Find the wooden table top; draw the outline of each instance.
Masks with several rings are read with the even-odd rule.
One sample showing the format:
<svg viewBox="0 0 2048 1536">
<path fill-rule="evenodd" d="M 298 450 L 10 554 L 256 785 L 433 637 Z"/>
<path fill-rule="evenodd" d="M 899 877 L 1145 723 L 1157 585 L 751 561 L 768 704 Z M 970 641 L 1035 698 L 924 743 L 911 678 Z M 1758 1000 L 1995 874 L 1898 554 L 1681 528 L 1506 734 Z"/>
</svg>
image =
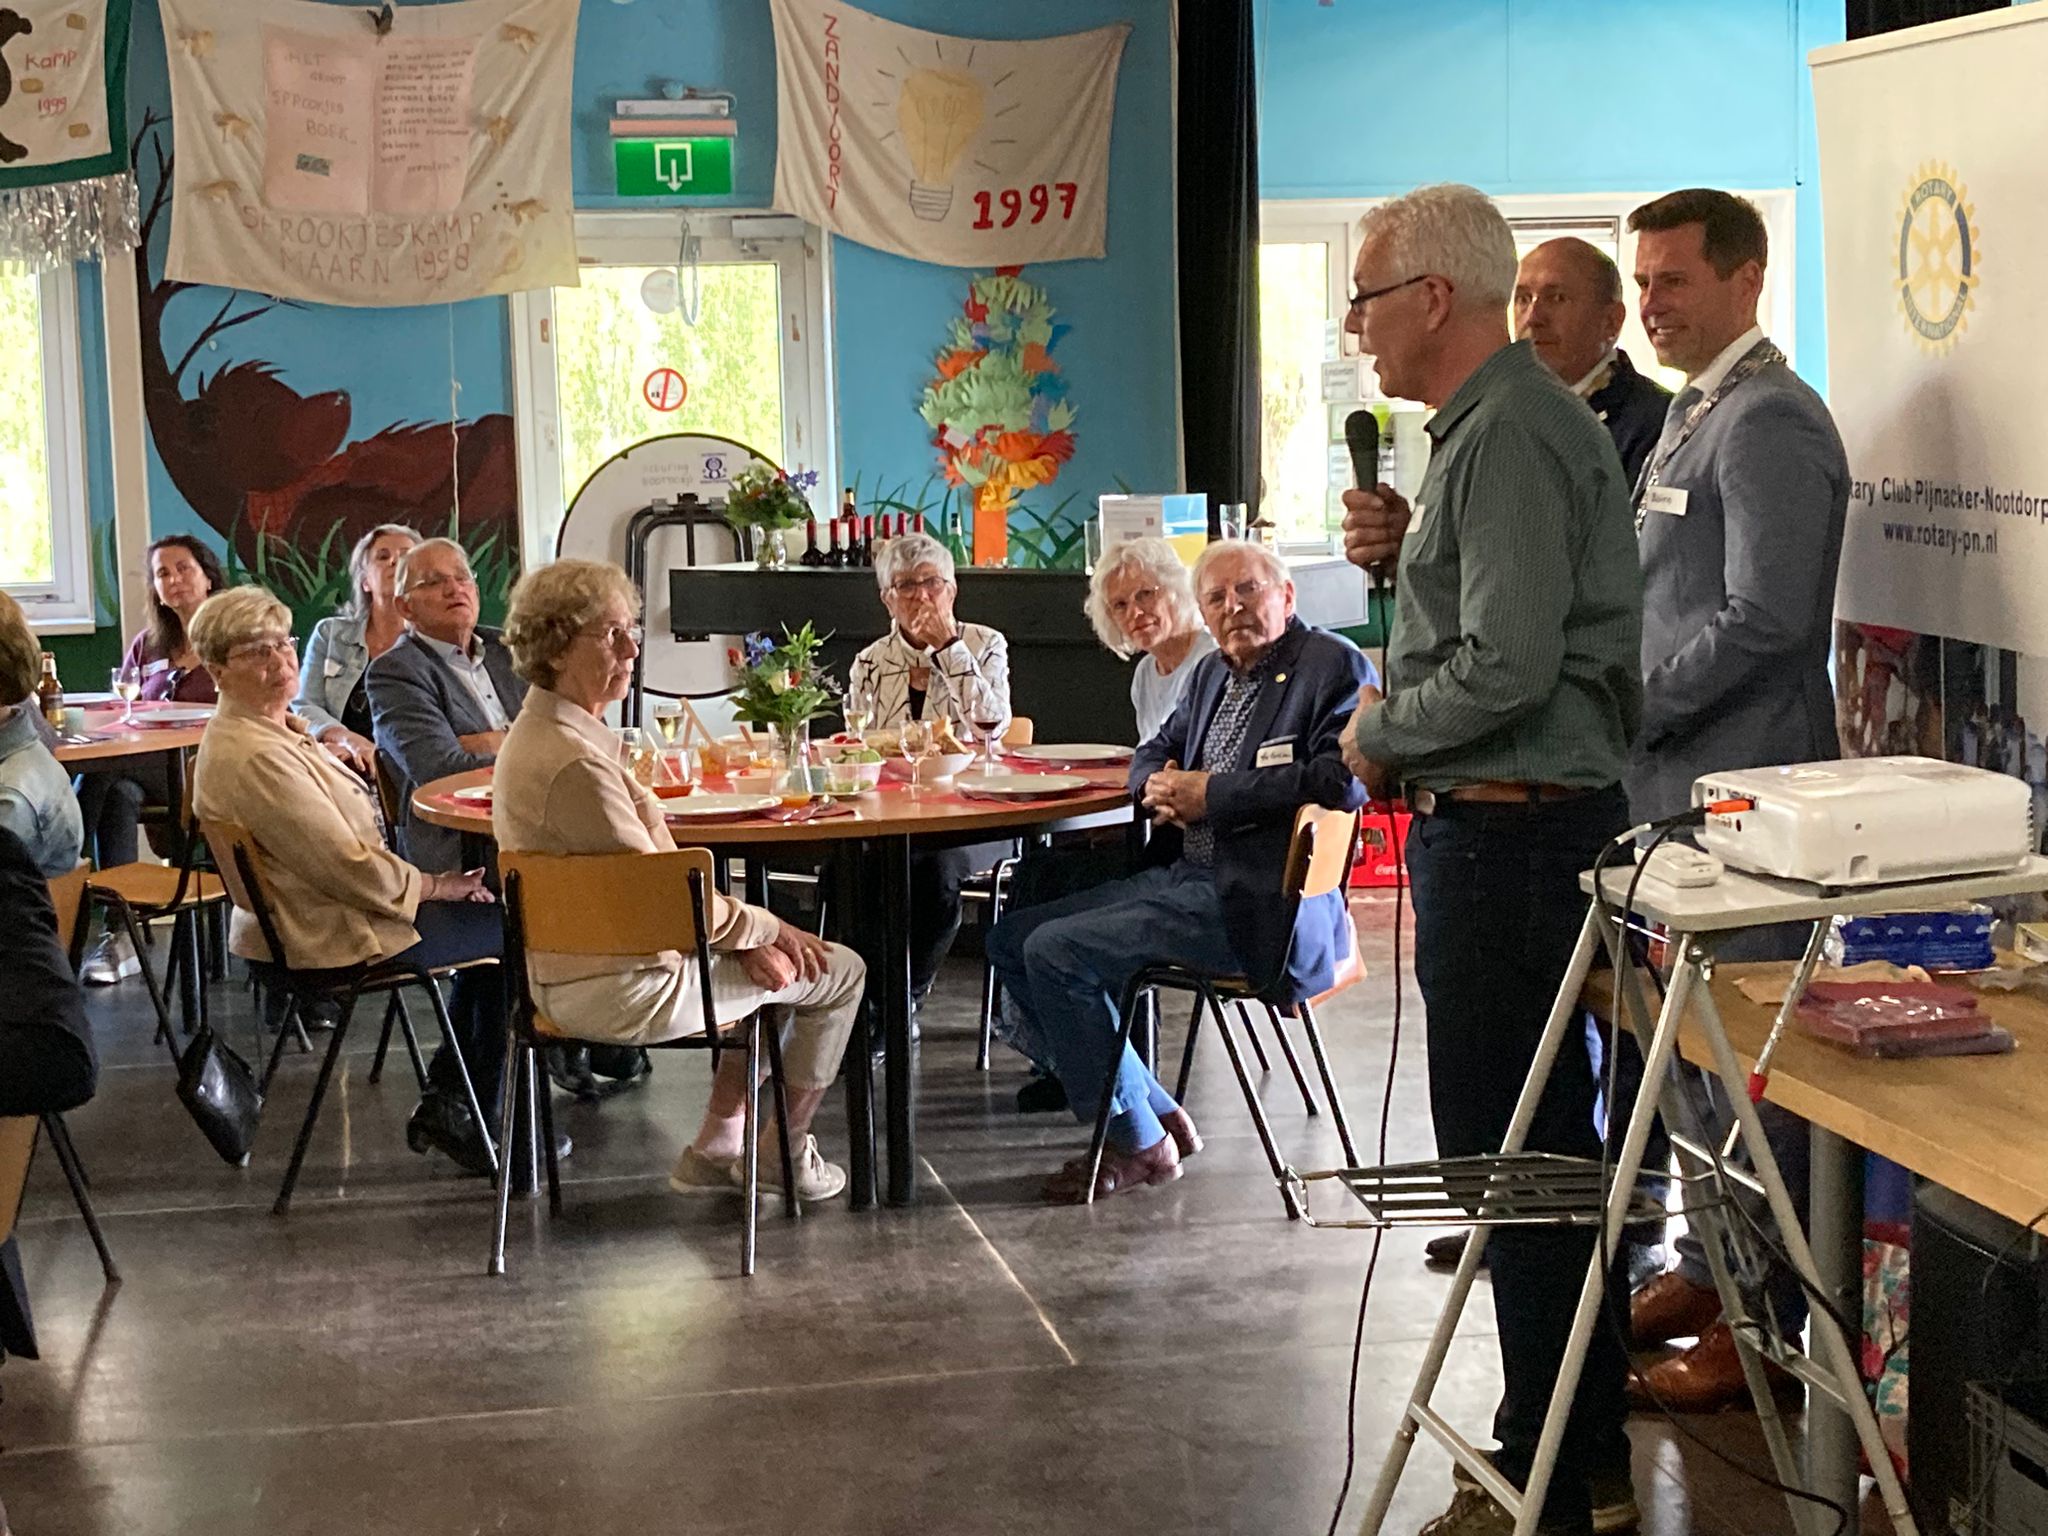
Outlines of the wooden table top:
<svg viewBox="0 0 2048 1536">
<path fill-rule="evenodd" d="M 964 798 L 948 784 L 921 786 L 914 795 L 903 782 L 886 779 L 873 794 L 838 798 L 854 812 L 789 823 L 758 817 L 709 825 L 670 822 L 670 831 L 680 845 L 707 846 L 834 842 L 886 835 L 998 833 L 1065 819 L 1128 809 L 1125 765 L 1090 772 L 1072 771 L 1102 787 L 1089 791 L 1016 802 L 1001 802 Z M 455 790 L 490 783 L 490 768 L 445 777 L 419 787 L 412 800 L 414 813 L 434 825 L 488 837 L 493 832 L 489 810 L 462 805 L 449 798 Z M 724 780 L 708 780 L 708 789 L 723 790 Z"/>
<path fill-rule="evenodd" d="M 205 725 L 151 726 L 121 727 L 119 705 L 86 709 L 86 733 L 93 739 L 83 742 L 62 742 L 52 750 L 59 763 L 76 764 L 198 747 Z M 137 717 L 146 717 L 150 711 L 150 704 L 137 704 Z"/>
<path fill-rule="evenodd" d="M 2048 1004 L 2028 996 L 1986 991 L 1979 1006 L 2015 1037 L 2018 1049 L 2008 1055 L 1890 1060 L 1860 1058 L 1791 1026 L 1774 1057 L 1767 1097 L 1788 1110 L 2018 1223 L 2030 1222 L 2048 1205 L 2048 1137 L 2041 1133 L 2048 1106 Z M 1777 1009 L 1751 1002 L 1735 985 L 1743 976 L 1791 977 L 1792 962 L 1716 965 L 1711 991 L 1734 1051 L 1747 1070 L 1768 1033 Z M 1590 977 L 1582 1000 L 1601 1018 L 1612 1016 L 1612 975 L 1603 971 Z M 1692 1013 L 1681 1024 L 1680 1049 L 1688 1061 L 1710 1067 L 1707 1047 Z"/>
</svg>

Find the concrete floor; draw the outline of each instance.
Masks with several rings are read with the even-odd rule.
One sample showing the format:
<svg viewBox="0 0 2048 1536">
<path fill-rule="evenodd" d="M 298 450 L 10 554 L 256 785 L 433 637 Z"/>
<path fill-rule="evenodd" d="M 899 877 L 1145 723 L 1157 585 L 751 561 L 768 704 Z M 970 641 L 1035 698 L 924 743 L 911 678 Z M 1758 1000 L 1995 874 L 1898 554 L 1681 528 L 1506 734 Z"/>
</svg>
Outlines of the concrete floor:
<svg viewBox="0 0 2048 1536">
<path fill-rule="evenodd" d="M 1018 1062 L 973 1070 L 975 965 L 956 959 L 926 1019 L 921 1070 L 922 1204 L 856 1215 L 837 1202 L 791 1224 L 766 1208 L 757 1277 L 737 1278 L 737 1202 L 678 1200 L 664 1177 L 702 1107 L 705 1059 L 663 1057 L 651 1085 L 596 1108 L 562 1104 L 558 1122 L 576 1138 L 561 1219 L 515 1204 L 507 1279 L 485 1278 L 488 1191 L 403 1146 L 414 1085 L 401 1058 L 378 1087 L 364 1081 L 375 1033 L 362 1028 L 330 1100 L 290 1217 L 268 1212 L 314 1072 L 311 1058 L 288 1057 L 250 1168 L 224 1167 L 174 1102 L 169 1064 L 150 1048 L 138 982 L 92 998 L 107 1065 L 98 1099 L 70 1119 L 125 1283 L 108 1291 L 51 1156 L 39 1157 L 20 1231 L 44 1356 L 0 1369 L 0 1492 L 19 1536 L 283 1536 L 287 1533 L 876 1532 L 1320 1532 L 1328 1525 L 1344 1464 L 1347 1368 L 1368 1236 L 1287 1224 L 1217 1042 L 1205 1041 L 1189 1103 L 1209 1144 L 1179 1183 L 1084 1210 L 1040 1206 L 1038 1182 L 1085 1141 L 1068 1118 L 1017 1116 Z M 1447 1283 L 1420 1265 L 1421 1233 L 1387 1238 L 1372 1297 L 1357 1405 L 1360 1481 L 1369 1485 Z M 1789 1532 L 1784 1504 L 1659 1423 L 1638 1425 L 1636 1475 L 1650 1534 Z M 1370 1141 L 1389 1047 L 1389 903 L 1361 909 L 1374 979 L 1328 1010 L 1325 1023 L 1362 1146 Z M 1493 1348 L 1484 1286 L 1440 1400 L 1476 1433 L 1493 1406 Z M 1389 1149 L 1394 1158 L 1429 1155 L 1418 1006 L 1411 992 Z M 1305 1168 L 1339 1161 L 1327 1120 L 1309 1121 L 1283 1066 L 1263 1093 L 1287 1155 Z M 1388 1531 L 1410 1533 L 1448 1498 L 1447 1463 L 1419 1450 Z M 1740 1462 L 1763 1465 L 1752 1420 L 1730 1414 L 1687 1426 Z M 234 985 L 218 992 L 233 1040 L 247 1041 L 247 1003 Z M 844 1156 L 837 1095 L 818 1126 L 828 1155 Z"/>
</svg>

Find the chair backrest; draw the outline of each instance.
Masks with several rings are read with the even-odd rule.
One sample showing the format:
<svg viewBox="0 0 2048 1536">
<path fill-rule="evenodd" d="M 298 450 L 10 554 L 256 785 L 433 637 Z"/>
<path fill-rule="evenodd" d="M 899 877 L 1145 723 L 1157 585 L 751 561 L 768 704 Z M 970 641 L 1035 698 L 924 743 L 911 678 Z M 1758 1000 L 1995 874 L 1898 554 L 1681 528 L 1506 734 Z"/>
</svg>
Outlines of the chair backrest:
<svg viewBox="0 0 2048 1536">
<path fill-rule="evenodd" d="M 254 916 L 273 962 L 288 969 L 289 963 L 269 902 L 260 879 L 260 851 L 251 831 L 239 824 L 222 821 L 201 821 L 199 830 L 209 848 L 233 906 Z"/>
<path fill-rule="evenodd" d="M 1298 810 L 1286 862 L 1283 889 L 1290 900 L 1309 899 L 1341 888 L 1355 859 L 1361 817 L 1359 811 L 1340 811 L 1309 805 Z"/>
<path fill-rule="evenodd" d="M 48 887 L 56 918 L 58 939 L 75 971 L 81 957 L 83 907 L 91 865 L 82 862 L 71 871 L 49 879 Z"/>
<path fill-rule="evenodd" d="M 398 780 L 386 756 L 379 750 L 373 749 L 372 758 L 373 768 L 372 777 L 384 825 L 387 844 L 395 849 L 404 820 L 405 805 L 402 785 Z"/>
<path fill-rule="evenodd" d="M 0 1244 L 13 1235 L 26 1185 L 34 1145 L 40 1122 L 36 1115 L 0 1117 Z"/>
<path fill-rule="evenodd" d="M 1016 715 L 1012 717 L 1002 737 L 1001 744 L 1005 747 L 1019 747 L 1033 745 L 1035 730 L 1033 719 L 1027 716 Z"/>
<path fill-rule="evenodd" d="M 713 862 L 708 849 L 692 848 L 660 853 L 628 852 L 563 856 L 511 852 L 500 848 L 499 867 L 504 879 L 520 874 L 524 901 L 522 939 L 529 950 L 584 956 L 638 956 L 665 950 L 691 951 L 696 946 L 702 900 L 695 892 L 709 887 Z M 692 886 L 693 872 L 704 884 Z"/>
</svg>

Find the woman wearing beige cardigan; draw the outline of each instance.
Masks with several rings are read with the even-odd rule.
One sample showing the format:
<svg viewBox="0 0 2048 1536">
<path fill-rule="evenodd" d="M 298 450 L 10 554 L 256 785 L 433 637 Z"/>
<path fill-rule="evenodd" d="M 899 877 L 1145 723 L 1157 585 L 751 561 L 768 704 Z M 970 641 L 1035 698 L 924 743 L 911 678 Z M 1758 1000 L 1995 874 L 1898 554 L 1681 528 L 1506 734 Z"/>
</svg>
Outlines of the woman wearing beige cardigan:
<svg viewBox="0 0 2048 1536">
<path fill-rule="evenodd" d="M 564 559 L 525 576 L 513 592 L 504 635 L 516 669 L 532 688 L 501 749 L 493 775 L 493 831 L 503 850 L 559 855 L 668 851 L 675 846 L 654 797 L 626 771 L 602 711 L 626 693 L 641 640 L 637 593 L 619 566 Z M 799 1197 L 828 1199 L 845 1188 L 844 1170 L 822 1159 L 808 1125 L 837 1070 L 860 1005 L 866 972 L 857 954 L 785 924 L 771 912 L 713 893 L 707 915 L 714 1005 L 720 1026 L 743 1019 L 764 1004 L 786 1004 L 792 1011 L 782 1044 Z M 701 995 L 693 960 L 673 951 L 626 960 L 531 953 L 527 962 L 537 1005 L 565 1033 L 584 1039 L 640 1045 L 702 1031 Z M 748 1082 L 745 1053 L 733 1050 L 722 1058 L 703 1123 L 670 1177 L 678 1194 L 738 1189 L 747 1097 L 760 1085 Z M 762 1182 L 779 1188 L 780 1164 L 771 1142 L 760 1163 Z"/>
</svg>

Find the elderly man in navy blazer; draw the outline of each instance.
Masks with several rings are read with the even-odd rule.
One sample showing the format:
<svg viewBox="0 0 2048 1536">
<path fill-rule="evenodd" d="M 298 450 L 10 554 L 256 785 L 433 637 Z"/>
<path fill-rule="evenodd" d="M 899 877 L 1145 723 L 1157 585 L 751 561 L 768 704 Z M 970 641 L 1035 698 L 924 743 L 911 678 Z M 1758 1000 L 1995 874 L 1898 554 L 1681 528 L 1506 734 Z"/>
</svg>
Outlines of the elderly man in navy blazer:
<svg viewBox="0 0 2048 1536">
<path fill-rule="evenodd" d="M 409 625 L 405 636 L 369 666 L 366 685 L 377 748 L 401 782 L 405 802 L 400 851 L 418 868 L 440 874 L 461 869 L 463 834 L 422 821 L 410 810 L 411 795 L 421 783 L 492 764 L 526 692 L 496 631 L 478 628 L 479 592 L 465 552 L 452 540 L 441 538 L 421 542 L 402 557 L 396 579 L 398 607 Z"/>
<path fill-rule="evenodd" d="M 1078 1120 L 1093 1122 L 1119 1027 L 1117 1000 L 1127 979 L 1147 963 L 1173 962 L 1215 974 L 1268 974 L 1284 960 L 1289 983 L 1305 997 L 1327 988 L 1354 941 L 1342 892 L 1303 902 L 1290 927 L 1279 894 L 1293 821 L 1302 805 L 1356 809 L 1366 796 L 1342 760 L 1341 735 L 1363 684 L 1378 682 L 1372 665 L 1352 643 L 1299 621 L 1286 565 L 1262 546 L 1228 541 L 1212 544 L 1196 566 L 1194 591 L 1219 650 L 1199 662 L 1180 703 L 1158 734 L 1137 750 L 1129 777 L 1132 795 L 1155 819 L 1151 866 L 1127 878 L 1004 917 L 989 938 L 989 954 L 1006 991 L 1006 1022 L 1015 1043 L 1061 1079 Z M 1200 1148 L 1192 1121 L 1128 1046 L 1117 1069 L 1109 1137 L 1095 1196 L 1178 1178 L 1182 1158 Z M 1046 1196 L 1061 1204 L 1086 1196 L 1084 1158 L 1050 1180 Z"/>
</svg>

